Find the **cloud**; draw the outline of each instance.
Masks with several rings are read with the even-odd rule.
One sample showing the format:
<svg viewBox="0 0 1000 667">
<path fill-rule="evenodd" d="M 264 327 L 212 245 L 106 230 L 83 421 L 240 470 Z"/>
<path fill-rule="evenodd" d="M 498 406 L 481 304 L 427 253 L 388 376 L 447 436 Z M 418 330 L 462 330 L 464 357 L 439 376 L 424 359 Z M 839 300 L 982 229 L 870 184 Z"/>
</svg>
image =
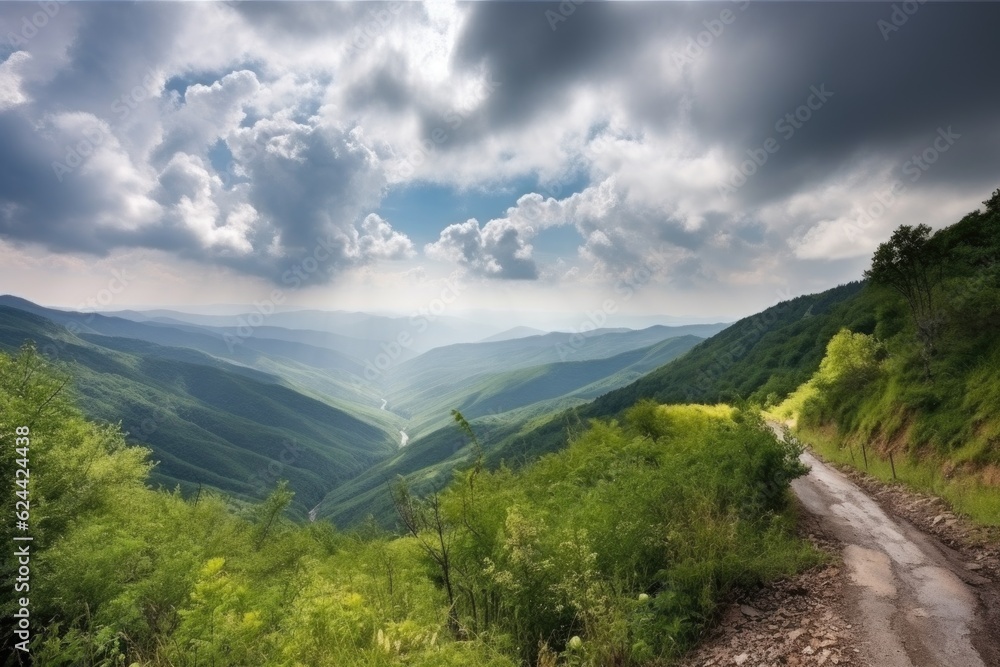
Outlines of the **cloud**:
<svg viewBox="0 0 1000 667">
<path fill-rule="evenodd" d="M 299 106 L 285 107 L 255 120 L 248 117 L 274 101 L 274 91 L 260 83 L 254 71 L 239 69 L 221 73 L 204 83 L 191 83 L 172 96 L 162 88 L 166 77 L 148 70 L 139 83 L 98 112 L 79 110 L 46 113 L 45 96 L 31 104 L 22 103 L 0 114 L 0 134 L 11 148 L 10 158 L 0 169 L 0 233 L 12 239 L 39 243 L 56 252 L 83 252 L 104 255 L 117 248 L 138 247 L 161 249 L 187 259 L 220 264 L 283 284 L 289 272 L 323 247 L 326 260 L 310 279 L 328 282 L 352 267 L 410 257 L 415 253 L 407 236 L 370 212 L 376 209 L 385 187 L 384 170 L 360 127 L 340 124 L 319 114 L 297 118 Z M 210 152 L 222 145 L 230 154 L 228 165 L 213 164 Z M 28 58 L 16 55 L 15 64 Z"/>
<path fill-rule="evenodd" d="M 0 63 L 0 235 L 8 242 L 37 244 L 57 253 L 101 255 L 141 247 L 277 282 L 320 250 L 328 257 L 309 280 L 338 281 L 355 268 L 414 260 L 416 238 L 427 256 L 483 278 L 531 280 L 542 286 L 571 281 L 613 282 L 645 266 L 665 289 L 715 289 L 721 296 L 737 284 L 854 279 L 875 245 L 902 221 L 947 224 L 997 187 L 1000 93 L 982 67 L 1000 58 L 992 27 L 1000 21 L 1000 6 L 990 3 L 927 3 L 887 40 L 876 25 L 892 8 L 874 3 L 583 3 L 553 29 L 545 11 L 560 11 L 552 3 L 252 3 L 70 3 Z M 406 214 L 381 209 L 386 194 L 404 188 L 417 194 L 429 186 L 465 195 L 511 191 L 512 207 L 475 218 L 458 210 L 443 212 L 435 229 L 418 229 Z M 905 166 L 926 150 L 944 126 L 962 136 L 912 183 Z M 775 124 L 807 103 L 812 88 L 824 86 L 834 95 L 788 136 Z M 780 146 L 725 198 L 718 187 L 774 136 Z M 849 235 L 845 231 L 896 180 L 909 188 L 871 222 Z M 687 63 L 674 58 L 728 8 L 735 18 Z M 0 21 L 21 26 L 24 5 L 0 5 Z"/>
<path fill-rule="evenodd" d="M 20 66 L 30 60 L 30 54 L 23 51 L 16 51 L 0 64 L 0 112 L 15 107 L 28 101 L 28 97 L 21 91 Z"/>
<path fill-rule="evenodd" d="M 407 236 L 392 229 L 391 225 L 376 214 L 369 214 L 362 223 L 361 228 L 362 233 L 357 238 L 358 255 L 370 259 L 386 259 L 395 260 L 412 258 L 416 254 L 412 242 Z"/>
<path fill-rule="evenodd" d="M 482 228 L 474 218 L 462 223 L 450 225 L 443 230 L 438 241 L 426 245 L 424 251 L 430 258 L 455 262 L 466 268 L 474 275 L 489 278 L 524 280 L 535 280 L 538 276 L 538 269 L 531 256 L 532 246 L 523 237 L 532 232 L 527 228 L 521 228 L 507 220 L 492 220 Z"/>
<path fill-rule="evenodd" d="M 164 130 L 165 140 L 157 148 L 157 154 L 169 158 L 177 152 L 203 153 L 219 139 L 227 136 L 237 128 L 246 116 L 244 108 L 260 91 L 261 87 L 254 72 L 246 70 L 230 72 L 210 85 L 196 84 L 190 86 L 185 90 L 183 102 L 164 118 Z"/>
</svg>

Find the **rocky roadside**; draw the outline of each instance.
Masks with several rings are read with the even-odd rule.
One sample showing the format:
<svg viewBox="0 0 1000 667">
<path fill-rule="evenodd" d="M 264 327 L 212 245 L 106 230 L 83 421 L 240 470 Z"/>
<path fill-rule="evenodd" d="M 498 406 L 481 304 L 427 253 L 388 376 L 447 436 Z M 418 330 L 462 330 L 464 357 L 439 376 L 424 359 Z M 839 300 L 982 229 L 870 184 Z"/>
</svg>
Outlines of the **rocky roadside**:
<svg viewBox="0 0 1000 667">
<path fill-rule="evenodd" d="M 700 645 L 681 662 L 682 667 L 720 667 L 724 666 L 763 667 L 828 665 L 864 665 L 859 656 L 861 652 L 847 610 L 844 597 L 845 577 L 842 573 L 839 555 L 839 545 L 818 533 L 806 516 L 800 531 L 817 547 L 831 557 L 829 562 L 786 580 L 774 583 L 735 602 L 725 610 L 719 623 Z"/>
<path fill-rule="evenodd" d="M 852 467 L 828 462 L 871 496 L 889 513 L 908 522 L 923 532 L 933 536 L 955 552 L 966 570 L 996 582 L 1000 582 L 1000 527 L 977 526 L 967 519 L 951 511 L 946 501 L 933 495 L 913 491 L 900 484 L 886 483 Z"/>
<path fill-rule="evenodd" d="M 972 589 L 979 599 L 980 621 L 972 642 L 988 665 L 1000 665 L 1000 650 L 997 646 L 997 640 L 1000 636 L 1000 527 L 977 526 L 969 520 L 953 512 L 945 501 L 935 496 L 910 490 L 901 484 L 886 483 L 849 466 L 836 466 L 841 472 L 873 498 L 899 522 L 909 524 L 937 541 L 959 575 Z"/>
<path fill-rule="evenodd" d="M 765 667 L 820 665 L 856 665 L 860 667 L 876 667 L 863 659 L 862 641 L 854 631 L 845 589 L 847 578 L 841 567 L 840 544 L 826 537 L 808 515 L 803 514 L 799 532 L 830 557 L 830 562 L 787 580 L 775 583 L 732 604 L 724 611 L 718 625 L 681 663 L 682 667 L 720 667 L 724 666 Z M 911 491 L 899 484 L 887 484 L 850 466 L 831 464 L 872 497 L 891 515 L 910 524 L 939 541 L 951 551 L 950 558 L 967 573 L 966 582 L 974 585 L 989 616 L 987 632 L 1000 630 L 1000 596 L 997 585 L 1000 580 L 1000 528 L 977 526 L 953 512 L 945 501 L 935 496 Z"/>
</svg>

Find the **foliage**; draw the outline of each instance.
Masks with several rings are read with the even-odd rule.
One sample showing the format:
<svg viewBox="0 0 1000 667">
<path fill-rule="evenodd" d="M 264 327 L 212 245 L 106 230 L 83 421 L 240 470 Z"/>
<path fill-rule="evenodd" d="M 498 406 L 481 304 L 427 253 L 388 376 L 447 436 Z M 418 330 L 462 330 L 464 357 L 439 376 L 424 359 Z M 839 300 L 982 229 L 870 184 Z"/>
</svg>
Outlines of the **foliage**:
<svg viewBox="0 0 1000 667">
<path fill-rule="evenodd" d="M 567 449 L 517 471 L 505 467 L 489 472 L 472 469 L 459 474 L 440 499 L 448 539 L 460 635 L 502 635 L 515 647 L 521 661 L 531 664 L 539 657 L 539 645 L 561 655 L 567 664 L 637 664 L 678 655 L 695 640 L 729 591 L 793 571 L 812 558 L 790 535 L 784 510 L 789 480 L 804 472 L 793 447 L 780 443 L 753 412 L 693 406 L 663 408 L 647 402 L 630 411 L 626 424 L 596 422 Z M 582 638 L 579 647 L 568 646 L 573 636 Z M 440 525 L 429 531 L 437 544 Z"/>
<path fill-rule="evenodd" d="M 295 524 L 284 516 L 292 491 L 280 483 L 263 503 L 245 510 L 211 489 L 192 497 L 147 488 L 149 451 L 127 445 L 119 428 L 90 424 L 72 405 L 57 374 L 29 347 L 13 358 L 0 354 L 0 438 L 7 442 L 15 425 L 31 420 L 33 568 L 31 588 L 34 662 L 45 665 L 183 667 L 200 665 L 506 667 L 522 664 L 648 664 L 678 654 L 698 636 L 727 594 L 809 564 L 816 556 L 791 536 L 785 506 L 788 480 L 802 472 L 795 448 L 778 442 L 753 413 L 725 408 L 636 406 L 623 424 L 596 422 L 568 449 L 515 472 L 504 467 L 489 473 L 478 465 L 462 469 L 444 492 L 424 498 L 404 496 L 412 529 L 402 538 L 369 528 L 354 534 L 339 533 L 326 523 Z M 454 418 L 468 435 L 473 429 L 458 412 Z M 3 473 L 14 464 L 5 456 Z"/>
<path fill-rule="evenodd" d="M 936 245 L 930 242 L 931 228 L 923 223 L 914 227 L 902 225 L 894 231 L 889 241 L 879 245 L 874 254 L 870 268 L 863 275 L 875 285 L 884 285 L 891 288 L 904 298 L 909 308 L 922 346 L 925 375 L 929 378 L 931 374 L 931 361 L 936 352 L 936 343 L 940 326 L 937 287 L 942 278 L 941 269 L 942 262 Z"/>
<path fill-rule="evenodd" d="M 833 420 L 843 427 L 849 427 L 845 420 L 851 409 L 856 409 L 859 403 L 873 387 L 877 386 L 883 375 L 882 365 L 886 357 L 885 346 L 873 336 L 843 329 L 827 344 L 827 352 L 817 372 L 810 381 L 814 392 L 813 398 L 803 406 L 803 417 L 815 421 Z"/>
<path fill-rule="evenodd" d="M 281 384 L 276 377 L 224 362 L 194 350 L 166 347 L 139 340 L 77 333 L 46 318 L 0 304 L 0 350 L 16 351 L 27 338 L 66 376 L 73 376 L 72 396 L 83 413 L 92 420 L 121 425 L 129 442 L 151 448 L 158 463 L 151 480 L 170 489 L 180 484 L 184 493 L 194 495 L 200 487 L 209 487 L 245 499 L 262 500 L 280 477 L 288 480 L 296 495 L 292 509 L 301 517 L 333 487 L 398 448 L 396 436 L 331 405 Z"/>
<path fill-rule="evenodd" d="M 973 510 L 980 521 L 1000 523 L 997 483 L 1000 466 L 1000 336 L 1000 214 L 996 191 L 983 210 L 972 212 L 957 223 L 931 234 L 927 228 L 902 226 L 874 255 L 872 273 L 892 274 L 894 262 L 902 264 L 897 277 L 883 275 L 882 282 L 901 281 L 892 291 L 873 285 L 863 296 L 874 305 L 875 333 L 842 331 L 832 339 L 815 374 L 773 412 L 781 418 L 798 418 L 798 426 L 811 437 L 840 444 L 851 462 L 879 470 L 879 455 L 897 455 L 887 469 L 928 489 L 948 496 L 956 505 Z M 916 317 L 900 317 L 901 313 L 914 313 L 913 299 L 907 293 L 925 288 L 905 285 L 911 279 L 922 285 L 924 279 L 902 272 L 940 272 L 940 280 L 933 281 L 934 355 L 928 356 L 928 334 Z M 855 456 L 859 444 L 867 449 Z"/>
</svg>

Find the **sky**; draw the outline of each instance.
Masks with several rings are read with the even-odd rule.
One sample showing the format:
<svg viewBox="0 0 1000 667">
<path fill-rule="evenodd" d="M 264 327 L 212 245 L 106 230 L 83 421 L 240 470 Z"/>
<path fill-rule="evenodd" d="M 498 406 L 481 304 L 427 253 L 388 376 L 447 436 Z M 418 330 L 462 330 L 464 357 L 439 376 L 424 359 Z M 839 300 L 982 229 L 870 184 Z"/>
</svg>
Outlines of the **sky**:
<svg viewBox="0 0 1000 667">
<path fill-rule="evenodd" d="M 453 314 L 476 310 L 509 313 L 512 327 L 547 312 L 594 321 L 652 315 L 717 321 L 750 314 L 782 300 L 859 279 L 874 249 L 901 223 L 944 227 L 977 208 L 1000 184 L 1000 39 L 1000 5 L 992 3 L 608 2 L 569 0 L 563 3 L 43 2 L 0 4 L 0 291 L 56 306 L 104 309 L 227 303 L 408 313 L 444 301 Z"/>
</svg>

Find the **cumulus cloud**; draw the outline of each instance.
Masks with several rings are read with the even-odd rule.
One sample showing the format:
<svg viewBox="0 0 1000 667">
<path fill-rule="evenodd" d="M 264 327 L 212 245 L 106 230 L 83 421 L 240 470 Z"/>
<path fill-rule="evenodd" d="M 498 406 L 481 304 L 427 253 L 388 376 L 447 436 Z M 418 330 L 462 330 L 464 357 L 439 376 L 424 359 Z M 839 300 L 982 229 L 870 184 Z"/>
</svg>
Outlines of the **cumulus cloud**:
<svg viewBox="0 0 1000 667">
<path fill-rule="evenodd" d="M 538 275 L 538 269 L 531 256 L 532 247 L 523 236 L 531 233 L 530 229 L 519 229 L 517 225 L 505 220 L 493 220 L 481 228 L 477 220 L 471 219 L 463 223 L 449 225 L 442 231 L 438 240 L 425 246 L 425 253 L 431 258 L 458 263 L 468 269 L 472 274 L 483 277 L 505 279 L 535 279 Z"/>
<path fill-rule="evenodd" d="M 202 153 L 218 140 L 227 136 L 238 127 L 246 115 L 244 108 L 260 92 L 260 85 L 254 72 L 246 70 L 230 72 L 210 85 L 194 84 L 185 89 L 183 102 L 172 112 L 164 117 L 164 132 L 166 139 L 157 149 L 158 153 L 168 158 L 177 152 Z"/>
<path fill-rule="evenodd" d="M 303 114 L 303 97 L 278 99 L 284 94 L 285 73 L 273 80 L 275 90 L 261 83 L 256 72 L 246 69 L 223 70 L 201 82 L 184 82 L 185 75 L 157 66 L 138 71 L 135 87 L 119 83 L 114 96 L 100 104 L 80 99 L 73 110 L 52 112 L 46 110 L 74 100 L 78 87 L 69 95 L 38 85 L 32 99 L 11 93 L 4 98 L 15 103 L 0 111 L 0 133 L 13 151 L 0 171 L 0 232 L 11 239 L 36 242 L 58 252 L 85 252 L 103 255 L 117 248 L 144 247 L 163 250 L 188 259 L 220 264 L 277 282 L 320 247 L 328 256 L 314 280 L 329 280 L 352 267 L 413 256 L 411 240 L 383 219 L 369 215 L 377 207 L 386 183 L 383 170 L 360 126 L 342 123 L 322 112 L 321 99 L 312 98 L 313 113 Z M 15 67 L 31 57 L 17 53 L 0 66 L 0 85 L 17 86 Z M 120 35 L 107 44 L 74 44 L 73 50 L 124 48 Z M 169 10 L 174 23 L 183 23 L 180 10 Z M 323 88 L 305 87 L 306 94 L 316 95 Z M 80 30 L 84 34 L 93 27 L 88 19 Z M 83 64 L 72 61 L 66 67 L 79 70 Z M 58 82 L 65 74 L 58 71 L 50 81 Z"/>
<path fill-rule="evenodd" d="M 358 255 L 366 258 L 399 260 L 414 257 L 415 253 L 412 241 L 405 235 L 394 230 L 389 223 L 376 214 L 368 214 L 361 225 L 361 232 L 358 236 L 357 243 Z"/>
<path fill-rule="evenodd" d="M 20 66 L 30 60 L 30 54 L 23 51 L 16 51 L 7 57 L 0 65 L 0 112 L 27 102 L 28 98 L 21 90 Z"/>
<path fill-rule="evenodd" d="M 720 293 L 739 282 L 855 279 L 874 246 L 901 222 L 950 223 L 996 187 L 1000 93 L 982 74 L 982 63 L 998 60 L 1000 46 L 993 36 L 1000 6 L 988 3 L 929 3 L 888 41 L 876 26 L 888 7 L 875 3 L 583 3 L 553 31 L 545 12 L 557 5 L 529 3 L 252 3 L 69 3 L 43 29 L 0 61 L 0 235 L 8 242 L 31 242 L 61 253 L 106 254 L 120 248 L 148 248 L 278 282 L 319 249 L 328 257 L 311 279 L 331 281 L 353 268 L 414 260 L 416 238 L 425 255 L 483 278 L 547 282 L 618 279 L 641 267 L 654 271 L 657 283 L 680 289 L 716 287 Z M 387 193 L 430 186 L 462 194 L 507 191 L 513 206 L 475 218 L 456 210 L 442 213 L 432 230 L 381 207 Z M 960 137 L 912 182 L 905 173 L 907 163 L 926 149 L 945 126 Z M 778 123 L 806 103 L 815 85 L 834 94 L 792 133 L 779 132 Z M 693 57 L 681 63 L 676 57 L 727 7 L 736 18 Z M 779 147 L 723 197 L 719 187 L 757 155 L 770 137 Z M 888 186 L 902 179 L 909 187 L 864 226 L 856 222 Z M 20 26 L 24 9 L 12 2 L 0 7 L 0 21 Z"/>
</svg>

